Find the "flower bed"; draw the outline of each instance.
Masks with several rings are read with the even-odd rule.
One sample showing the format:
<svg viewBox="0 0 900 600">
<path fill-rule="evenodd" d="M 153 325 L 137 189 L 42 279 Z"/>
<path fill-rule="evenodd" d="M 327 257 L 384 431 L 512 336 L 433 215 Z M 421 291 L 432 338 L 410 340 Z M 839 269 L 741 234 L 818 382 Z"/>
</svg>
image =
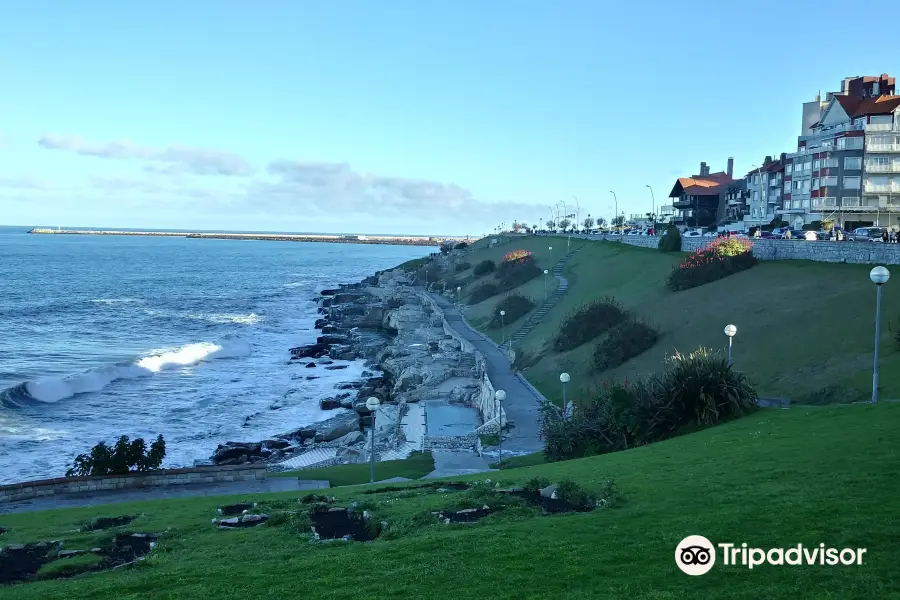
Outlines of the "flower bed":
<svg viewBox="0 0 900 600">
<path fill-rule="evenodd" d="M 752 255 L 752 243 L 749 239 L 737 238 L 722 238 L 712 241 L 704 247 L 692 253 L 678 265 L 674 267 L 667 280 L 668 287 L 674 291 L 685 290 L 718 280 L 751 267 L 757 263 L 757 259 Z"/>
</svg>

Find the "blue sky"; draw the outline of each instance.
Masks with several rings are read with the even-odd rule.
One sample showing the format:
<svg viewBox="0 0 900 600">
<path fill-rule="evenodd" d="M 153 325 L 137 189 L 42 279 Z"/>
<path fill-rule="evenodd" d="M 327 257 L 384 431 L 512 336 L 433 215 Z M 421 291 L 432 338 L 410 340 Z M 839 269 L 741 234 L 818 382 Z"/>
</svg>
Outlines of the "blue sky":
<svg viewBox="0 0 900 600">
<path fill-rule="evenodd" d="M 722 171 L 732 155 L 741 174 L 766 155 L 794 149 L 800 126 L 801 103 L 838 86 L 843 76 L 899 72 L 900 40 L 840 44 L 840 52 L 828 52 L 825 38 L 801 33 L 828 26 L 820 16 L 846 14 L 846 2 L 757 2 L 751 8 L 728 2 L 473 1 L 352 0 L 290 1 L 161 0 L 151 3 L 89 0 L 79 3 L 34 0 L 4 5 L 0 41 L 0 224 L 206 229 L 481 234 L 503 221 L 547 219 L 550 204 L 577 197 L 584 214 L 612 216 L 612 190 L 617 191 L 620 212 L 647 212 L 651 207 L 649 183 L 661 205 L 677 176 L 696 173 L 701 160 Z M 868 2 L 868 16 L 896 14 L 894 2 Z"/>
</svg>

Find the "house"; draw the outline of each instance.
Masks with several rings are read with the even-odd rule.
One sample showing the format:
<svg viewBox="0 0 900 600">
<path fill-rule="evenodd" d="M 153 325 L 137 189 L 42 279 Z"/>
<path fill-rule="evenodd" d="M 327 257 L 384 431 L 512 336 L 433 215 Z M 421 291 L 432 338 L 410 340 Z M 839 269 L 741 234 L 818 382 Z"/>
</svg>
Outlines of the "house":
<svg viewBox="0 0 900 600">
<path fill-rule="evenodd" d="M 680 227 L 709 227 L 725 217 L 725 205 L 724 198 L 728 185 L 734 182 L 732 177 L 733 167 L 733 159 L 729 157 L 727 171 L 722 172 L 710 173 L 710 168 L 706 162 L 701 162 L 699 174 L 678 179 L 669 195 L 672 200 L 672 205 L 676 211 L 673 222 Z"/>
</svg>

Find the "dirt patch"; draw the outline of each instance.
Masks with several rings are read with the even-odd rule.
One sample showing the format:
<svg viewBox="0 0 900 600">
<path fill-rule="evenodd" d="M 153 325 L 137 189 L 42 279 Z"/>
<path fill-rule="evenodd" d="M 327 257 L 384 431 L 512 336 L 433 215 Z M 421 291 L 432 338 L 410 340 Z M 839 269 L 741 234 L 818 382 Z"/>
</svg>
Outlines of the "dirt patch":
<svg viewBox="0 0 900 600">
<path fill-rule="evenodd" d="M 236 504 L 221 506 L 218 510 L 219 513 L 225 516 L 241 515 L 245 510 L 249 510 L 255 507 L 257 503 L 238 503 Z"/>
<path fill-rule="evenodd" d="M 441 521 L 446 524 L 457 523 L 474 523 L 496 511 L 490 507 L 485 505 L 480 508 L 472 508 L 453 511 L 454 510 L 440 511 L 432 513 Z"/>
<path fill-rule="evenodd" d="M 158 538 L 157 534 L 127 533 L 119 533 L 106 547 L 87 550 L 62 550 L 61 542 L 43 542 L 31 544 L 6 546 L 0 553 L 0 584 L 7 584 L 32 581 L 38 578 L 47 579 L 70 577 L 83 573 L 110 569 L 131 563 L 150 552 Z M 48 568 L 47 565 L 56 567 L 58 562 L 61 568 Z M 84 560 L 87 555 L 91 555 L 89 560 Z"/>
<path fill-rule="evenodd" d="M 131 523 L 135 520 L 136 516 L 120 516 L 116 517 L 98 517 L 93 519 L 82 527 L 82 532 L 103 530 L 127 525 Z"/>
<path fill-rule="evenodd" d="M 364 491 L 363 494 L 376 494 L 422 489 L 431 489 L 438 493 L 444 493 L 450 491 L 460 491 L 469 489 L 471 484 L 464 482 L 437 482 L 405 486 L 395 486 L 378 488 Z"/>
<path fill-rule="evenodd" d="M 368 513 L 364 512 L 361 514 L 351 511 L 346 508 L 334 507 L 310 512 L 309 517 L 312 524 L 312 529 L 318 539 L 325 540 L 341 539 L 357 541 L 371 541 L 377 538 L 380 533 L 380 528 L 370 521 Z"/>
<path fill-rule="evenodd" d="M 240 517 L 235 517 L 214 521 L 220 529 L 232 529 L 254 527 L 264 524 L 269 519 L 269 515 L 265 514 L 246 514 Z"/>
</svg>

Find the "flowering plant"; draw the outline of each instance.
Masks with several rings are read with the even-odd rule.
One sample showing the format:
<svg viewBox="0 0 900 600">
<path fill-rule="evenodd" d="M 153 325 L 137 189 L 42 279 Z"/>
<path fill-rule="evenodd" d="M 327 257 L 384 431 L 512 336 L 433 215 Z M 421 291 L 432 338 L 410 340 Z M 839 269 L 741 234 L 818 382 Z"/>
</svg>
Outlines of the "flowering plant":
<svg viewBox="0 0 900 600">
<path fill-rule="evenodd" d="M 511 251 L 504 255 L 503 260 L 505 262 L 511 262 L 520 261 L 528 258 L 533 256 L 533 253 L 526 250 L 520 249 L 518 250 Z"/>
<path fill-rule="evenodd" d="M 757 263 L 752 253 L 752 241 L 744 238 L 720 238 L 710 242 L 704 247 L 693 252 L 674 268 L 667 281 L 669 287 L 675 291 L 687 289 L 717 280 L 739 271 L 749 268 Z"/>
</svg>

